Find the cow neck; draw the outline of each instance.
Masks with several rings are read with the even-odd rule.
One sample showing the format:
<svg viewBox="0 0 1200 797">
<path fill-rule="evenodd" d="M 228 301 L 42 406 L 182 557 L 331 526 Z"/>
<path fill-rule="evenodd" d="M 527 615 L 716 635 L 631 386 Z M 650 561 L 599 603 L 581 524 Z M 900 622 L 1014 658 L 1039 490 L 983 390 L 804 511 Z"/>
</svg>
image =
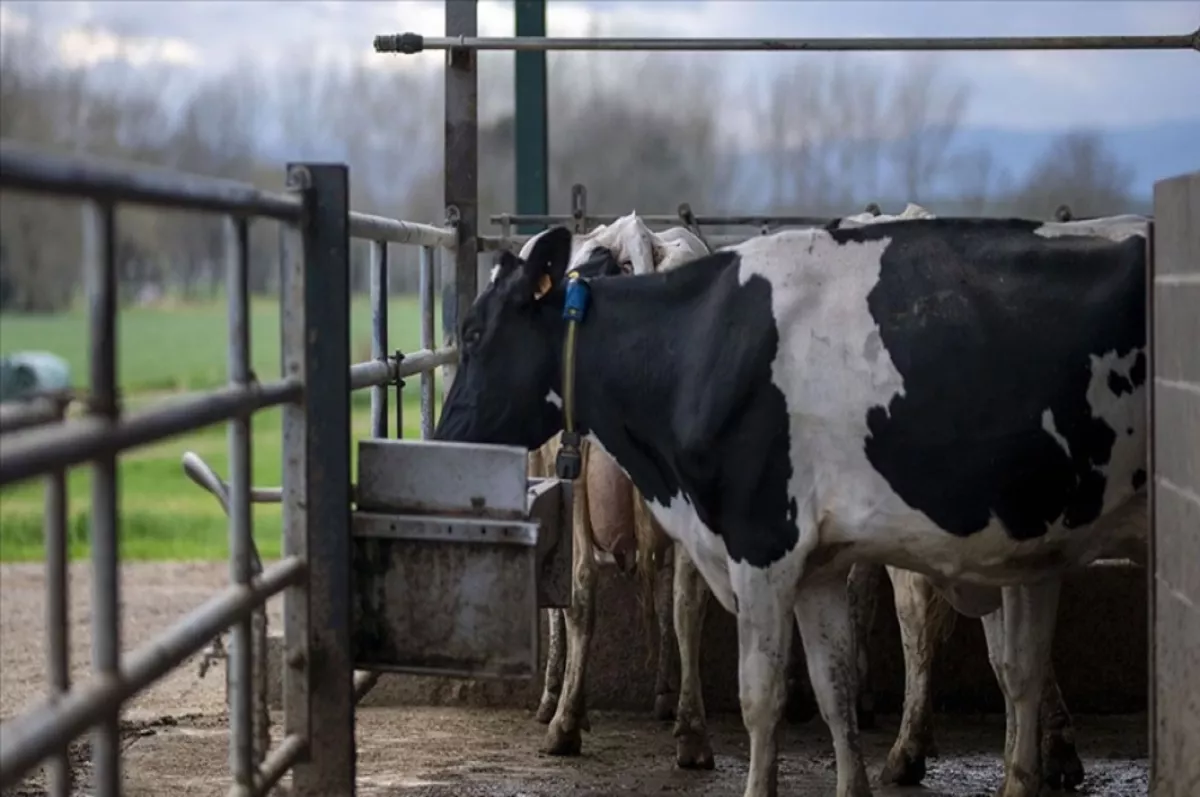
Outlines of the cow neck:
<svg viewBox="0 0 1200 797">
<path fill-rule="evenodd" d="M 679 312 L 687 310 L 658 275 L 600 279 L 592 283 L 586 319 L 577 326 L 574 343 L 574 420 L 576 431 L 594 435 L 623 468 L 619 451 L 655 449 L 670 445 L 671 424 L 665 422 L 675 402 L 676 364 L 663 349 L 663 331 L 672 327 Z M 569 333 L 564 331 L 564 348 Z M 567 374 L 563 372 L 565 393 Z"/>
</svg>

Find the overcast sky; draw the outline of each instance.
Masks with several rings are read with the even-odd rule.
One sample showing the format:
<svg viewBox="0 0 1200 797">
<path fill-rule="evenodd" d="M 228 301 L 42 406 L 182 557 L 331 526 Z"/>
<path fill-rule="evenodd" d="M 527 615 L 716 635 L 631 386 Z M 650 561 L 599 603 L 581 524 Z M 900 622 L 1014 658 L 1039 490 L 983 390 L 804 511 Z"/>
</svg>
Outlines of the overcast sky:
<svg viewBox="0 0 1200 797">
<path fill-rule="evenodd" d="M 0 0 L 0 25 L 9 30 L 29 27 L 31 14 L 47 30 L 63 61 L 86 65 L 125 57 L 151 70 L 161 61 L 216 72 L 249 60 L 271 70 L 310 56 L 315 42 L 324 56 L 358 60 L 380 68 L 439 68 L 441 55 L 433 52 L 418 57 L 374 55 L 371 40 L 378 33 L 412 31 L 430 35 L 443 34 L 442 3 L 413 0 L 387 2 L 300 0 L 175 1 L 119 0 Z M 1200 0 L 1157 1 L 975 2 L 944 0 L 937 2 L 789 2 L 650 0 L 645 2 L 550 0 L 548 15 L 549 36 L 579 36 L 596 29 L 612 35 L 671 36 L 814 36 L 1180 34 L 1200 28 Z M 975 88 L 967 124 L 1028 130 L 1047 130 L 1081 126 L 1111 129 L 1167 121 L 1200 119 L 1200 53 L 1192 52 L 1048 52 L 939 54 L 956 74 L 968 78 Z M 761 53 L 730 56 L 729 77 L 734 80 L 767 74 L 791 57 L 818 58 L 832 56 Z M 483 1 L 480 5 L 480 35 L 512 35 L 512 3 Z M 874 54 L 853 56 L 884 63 L 904 54 Z"/>
</svg>

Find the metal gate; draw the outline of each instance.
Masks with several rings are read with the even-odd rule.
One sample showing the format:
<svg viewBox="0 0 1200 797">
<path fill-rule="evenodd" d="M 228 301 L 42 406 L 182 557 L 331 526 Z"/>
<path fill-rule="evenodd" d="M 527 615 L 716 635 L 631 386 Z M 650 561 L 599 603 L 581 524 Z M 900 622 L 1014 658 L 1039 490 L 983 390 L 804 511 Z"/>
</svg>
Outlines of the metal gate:
<svg viewBox="0 0 1200 797">
<path fill-rule="evenodd" d="M 459 231 L 353 213 L 348 209 L 348 171 L 343 165 L 299 164 L 288 167 L 289 194 L 271 194 L 240 183 L 75 157 L 56 157 L 4 142 L 0 147 L 0 188 L 83 200 L 84 270 L 89 312 L 89 381 L 82 416 L 63 421 L 59 405 L 31 404 L 24 413 L 5 413 L 0 460 L 0 487 L 35 477 L 46 481 L 45 527 L 49 698 L 5 724 L 0 737 L 0 788 L 9 788 L 41 761 L 48 761 L 50 795 L 65 797 L 72 789 L 66 746 L 92 727 L 93 793 L 106 797 L 121 794 L 120 715 L 124 703 L 232 627 L 230 698 L 232 795 L 264 795 L 292 767 L 296 795 L 348 794 L 354 782 L 354 702 L 374 681 L 369 673 L 353 674 L 351 654 L 351 563 L 350 390 L 372 387 L 372 434 L 387 436 L 387 387 L 420 372 L 424 434 L 432 429 L 435 367 L 455 361 L 454 348 L 433 349 L 433 248 L 457 248 Z M 228 299 L 228 386 L 182 397 L 136 412 L 123 412 L 116 375 L 117 285 L 115 264 L 116 208 L 122 202 L 219 214 L 223 218 Z M 229 423 L 230 478 L 224 496 L 229 517 L 230 585 L 144 647 L 121 655 L 116 459 L 125 451 L 222 421 Z M 65 471 L 80 464 L 92 467 L 91 521 L 93 676 L 82 684 L 69 684 Z M 281 222 L 281 307 L 282 373 L 278 379 L 258 380 L 249 363 L 248 225 L 256 217 Z M 250 421 L 253 413 L 275 405 L 284 409 L 283 556 L 260 570 L 252 542 Z M 271 752 L 256 737 L 252 706 L 252 615 L 279 592 L 285 598 L 284 736 Z M 387 354 L 387 243 L 422 245 L 422 350 L 407 356 Z M 371 240 L 372 361 L 351 366 L 349 355 L 349 239 Z"/>
<path fill-rule="evenodd" d="M 1151 502 L 1153 568 L 1151 578 L 1151 731 L 1153 794 L 1157 797 L 1183 797 L 1200 793 L 1200 171 L 1158 182 L 1154 194 L 1155 226 L 1151 275 L 1153 378 L 1151 385 L 1152 439 L 1151 468 L 1153 475 Z"/>
</svg>

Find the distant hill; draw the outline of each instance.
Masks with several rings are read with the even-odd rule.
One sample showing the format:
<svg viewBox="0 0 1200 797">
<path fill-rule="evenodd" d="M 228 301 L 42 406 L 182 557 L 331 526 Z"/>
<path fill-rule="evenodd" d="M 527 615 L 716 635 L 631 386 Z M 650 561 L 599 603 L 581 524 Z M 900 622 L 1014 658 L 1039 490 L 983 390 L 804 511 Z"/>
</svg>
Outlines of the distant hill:
<svg viewBox="0 0 1200 797">
<path fill-rule="evenodd" d="M 1133 168 L 1135 176 L 1133 187 L 1135 201 L 1149 202 L 1155 180 L 1200 169 L 1200 120 L 1163 123 L 1101 132 L 1108 145 L 1120 160 Z M 1001 167 L 1018 183 L 1023 180 L 1032 166 L 1061 131 L 1015 131 L 991 128 L 964 128 L 959 131 L 952 146 L 958 152 L 983 148 L 990 152 L 997 167 Z M 737 194 L 749 212 L 760 209 L 768 202 L 766 187 L 771 185 L 771 160 L 761 151 L 746 151 L 737 155 L 736 182 Z M 897 193 L 888 189 L 887 194 Z"/>
</svg>

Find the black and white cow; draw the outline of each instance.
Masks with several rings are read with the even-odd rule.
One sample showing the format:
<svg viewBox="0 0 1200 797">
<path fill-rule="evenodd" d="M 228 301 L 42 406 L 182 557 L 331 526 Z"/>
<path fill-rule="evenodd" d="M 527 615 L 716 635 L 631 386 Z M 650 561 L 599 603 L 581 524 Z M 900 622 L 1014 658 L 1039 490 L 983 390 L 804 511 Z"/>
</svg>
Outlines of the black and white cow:
<svg viewBox="0 0 1200 797">
<path fill-rule="evenodd" d="M 1061 574 L 1145 533 L 1145 220 L 1132 218 L 1103 225 L 1048 225 L 1017 220 L 927 219 L 840 230 L 787 231 L 754 239 L 667 273 L 595 281 L 575 338 L 576 422 L 631 477 L 667 533 L 681 544 L 721 604 L 738 618 L 740 703 L 752 750 L 745 795 L 759 797 L 776 792 L 777 742 L 793 616 L 800 626 L 813 689 L 834 741 L 838 796 L 870 794 L 855 717 L 855 644 L 845 576 L 854 561 L 873 561 L 925 574 L 958 609 L 1000 604 L 984 621 L 990 654 L 1006 699 L 1008 722 L 1003 797 L 1025 797 L 1041 790 L 1037 709 L 1054 626 Z M 438 439 L 538 447 L 563 427 L 560 371 L 565 340 L 564 273 L 571 254 L 571 231 L 559 228 L 541 237 L 525 261 L 504 254 L 499 274 L 463 321 L 461 362 L 434 436 Z M 548 275 L 553 289 L 535 298 Z"/>
</svg>

